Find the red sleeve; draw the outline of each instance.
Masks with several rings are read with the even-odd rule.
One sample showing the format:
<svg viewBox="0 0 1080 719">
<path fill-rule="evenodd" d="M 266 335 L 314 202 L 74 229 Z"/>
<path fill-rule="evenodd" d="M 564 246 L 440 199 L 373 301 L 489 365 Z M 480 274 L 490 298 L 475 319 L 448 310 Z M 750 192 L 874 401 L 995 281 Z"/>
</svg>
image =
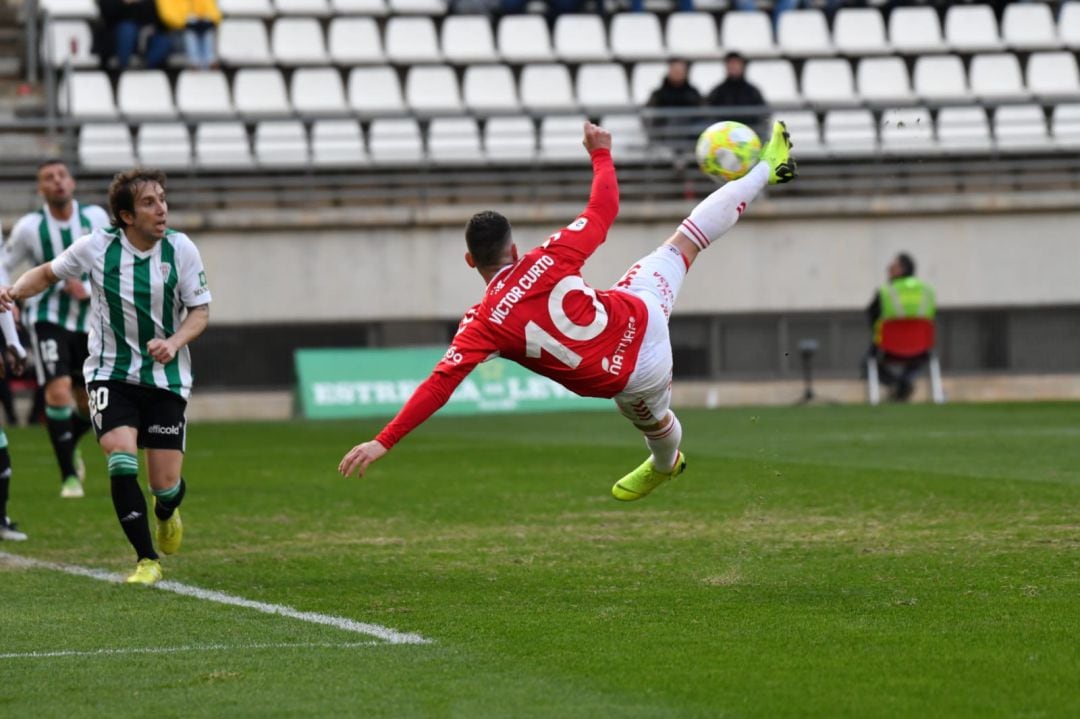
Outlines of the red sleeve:
<svg viewBox="0 0 1080 719">
<path fill-rule="evenodd" d="M 562 249 L 571 251 L 580 261 L 584 261 L 603 243 L 619 209 L 619 192 L 616 174 L 610 150 L 606 149 L 598 149 L 591 152 L 594 175 L 589 202 L 581 215 L 565 228 L 551 237 L 544 246 L 557 253 Z"/>
</svg>

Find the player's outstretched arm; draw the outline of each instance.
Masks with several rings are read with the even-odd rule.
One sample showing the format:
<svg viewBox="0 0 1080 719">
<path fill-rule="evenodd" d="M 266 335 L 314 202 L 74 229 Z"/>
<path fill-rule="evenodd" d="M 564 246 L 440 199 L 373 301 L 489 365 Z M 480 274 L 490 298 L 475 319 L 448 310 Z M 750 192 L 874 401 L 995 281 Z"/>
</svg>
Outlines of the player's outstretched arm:
<svg viewBox="0 0 1080 719">
<path fill-rule="evenodd" d="M 614 165 L 611 155 L 612 140 L 610 132 L 600 126 L 585 122 L 583 144 L 590 154 L 593 166 L 593 181 L 588 204 L 584 213 L 590 214 L 604 225 L 605 230 L 613 224 L 619 208 L 619 189 Z"/>
<path fill-rule="evenodd" d="M 39 294 L 60 280 L 53 271 L 51 262 L 47 262 L 36 267 L 23 274 L 13 286 L 0 288 L 0 311 L 5 312 L 10 311 L 16 302 Z"/>
</svg>

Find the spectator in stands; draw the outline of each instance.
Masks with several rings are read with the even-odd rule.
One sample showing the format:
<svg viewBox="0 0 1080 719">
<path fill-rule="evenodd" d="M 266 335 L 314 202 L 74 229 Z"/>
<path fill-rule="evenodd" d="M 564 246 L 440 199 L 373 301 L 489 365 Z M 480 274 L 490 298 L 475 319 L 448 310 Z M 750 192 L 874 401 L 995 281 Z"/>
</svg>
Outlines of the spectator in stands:
<svg viewBox="0 0 1080 719">
<path fill-rule="evenodd" d="M 662 114 L 650 115 L 646 120 L 653 142 L 671 147 L 679 152 L 692 151 L 695 137 L 701 128 L 702 118 L 699 114 L 688 113 L 685 108 L 700 108 L 702 104 L 702 97 L 699 91 L 688 82 L 688 62 L 680 58 L 675 58 L 670 61 L 667 74 L 660 86 L 652 93 L 647 103 L 647 107 L 659 110 L 674 109 L 675 111 L 667 115 Z"/>
<path fill-rule="evenodd" d="M 877 359 L 879 378 L 882 384 L 892 388 L 892 398 L 898 401 L 906 401 L 912 396 L 914 378 L 928 360 L 927 354 L 904 360 L 886 355 L 880 348 L 882 324 L 890 319 L 913 318 L 933 320 L 936 315 L 935 293 L 932 287 L 915 277 L 915 262 L 908 253 L 899 253 L 887 267 L 887 281 L 878 290 L 867 309 L 868 317 L 873 328 L 873 341 L 869 354 Z"/>
<path fill-rule="evenodd" d="M 189 66 L 200 69 L 209 69 L 217 65 L 217 60 L 215 44 L 216 26 L 220 23 L 222 15 L 216 0 L 157 0 L 158 13 L 163 24 L 171 31 L 178 32 L 182 31 L 185 50 Z"/>
<path fill-rule="evenodd" d="M 751 127 L 760 135 L 764 133 L 767 117 L 760 111 L 766 107 L 766 102 L 758 88 L 745 79 L 746 60 L 740 53 L 732 51 L 725 56 L 726 79 L 715 87 L 709 94 L 706 100 L 708 106 L 737 108 L 730 117 L 716 119 L 729 119 L 741 122 Z"/>
<path fill-rule="evenodd" d="M 563 14 L 584 12 L 584 0 L 546 0 L 548 19 L 552 20 L 559 15 Z M 529 0 L 500 0 L 499 8 L 503 14 L 518 14 L 526 11 Z M 461 12 L 456 8 L 454 12 Z"/>
<path fill-rule="evenodd" d="M 680 12 L 690 12 L 694 11 L 694 4 L 693 0 L 676 0 L 676 10 Z M 629 10 L 633 12 L 643 12 L 646 10 L 645 5 L 645 0 L 630 0 Z M 601 5 L 603 3 L 597 3 Z"/>
<path fill-rule="evenodd" d="M 142 53 L 143 66 L 147 68 L 158 68 L 164 65 L 173 48 L 173 38 L 161 24 L 154 0 L 98 0 L 102 24 L 95 48 L 106 67 L 110 57 L 115 57 L 117 70 L 122 71 L 127 69 L 138 47 L 140 35 L 144 28 L 152 28 Z"/>
</svg>

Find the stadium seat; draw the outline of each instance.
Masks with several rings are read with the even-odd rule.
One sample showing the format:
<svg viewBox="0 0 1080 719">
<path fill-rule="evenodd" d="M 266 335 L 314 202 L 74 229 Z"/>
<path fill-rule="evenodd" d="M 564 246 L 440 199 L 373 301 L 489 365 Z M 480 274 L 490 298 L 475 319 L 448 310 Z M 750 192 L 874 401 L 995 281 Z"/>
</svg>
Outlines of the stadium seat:
<svg viewBox="0 0 1080 719">
<path fill-rule="evenodd" d="M 540 156 L 543 161 L 553 162 L 580 161 L 584 160 L 586 156 L 582 143 L 582 130 L 585 119 L 583 116 L 567 116 L 551 115 L 542 118 L 540 126 Z"/>
<path fill-rule="evenodd" d="M 521 111 L 513 75 L 509 67 L 504 65 L 473 65 L 466 68 L 463 80 L 463 98 L 465 106 L 471 111 L 483 113 L 490 112 L 508 112 Z"/>
<path fill-rule="evenodd" d="M 925 154 L 934 150 L 935 146 L 933 122 L 929 110 L 923 108 L 887 109 L 882 115 L 880 127 L 881 150 L 887 154 Z"/>
<path fill-rule="evenodd" d="M 201 167 L 211 169 L 248 169 L 254 165 L 247 131 L 241 122 L 205 122 L 198 125 L 195 132 L 195 145 L 196 163 Z"/>
<path fill-rule="evenodd" d="M 386 4 L 385 0 L 331 0 L 331 8 L 333 16 L 353 15 L 384 16 L 388 14 L 389 10 Z"/>
<path fill-rule="evenodd" d="M 399 165 L 418 164 L 423 158 L 424 151 L 420 128 L 416 120 L 408 118 L 383 118 L 372 121 L 369 130 L 369 151 L 372 162 L 381 165 Z"/>
<path fill-rule="evenodd" d="M 375 67 L 371 68 L 355 68 L 350 73 L 348 83 L 348 99 L 349 107 L 362 115 L 395 114 L 405 113 L 405 106 L 398 76 L 391 67 Z"/>
<path fill-rule="evenodd" d="M 255 158 L 259 166 L 267 168 L 290 168 L 307 166 L 310 160 L 307 134 L 302 122 L 293 120 L 285 121 L 263 121 L 256 125 L 254 139 Z"/>
<path fill-rule="evenodd" d="M 109 123 L 107 124 L 87 124 L 82 126 L 79 137 L 78 153 L 80 163 L 86 170 L 107 171 L 127 169 L 136 164 L 130 130 L 126 124 Z"/>
<path fill-rule="evenodd" d="M 1080 4 L 1073 2 L 1062 2 L 1058 21 L 1058 35 L 1064 45 L 1071 49 L 1080 49 Z"/>
<path fill-rule="evenodd" d="M 494 37 L 490 20 L 485 16 L 450 16 L 444 22 L 441 31 L 441 45 L 442 51 L 448 62 L 459 64 L 498 62 L 498 55 L 495 49 Z"/>
<path fill-rule="evenodd" d="M 384 33 L 385 51 L 389 60 L 394 63 L 409 65 L 419 63 L 435 63 L 442 62 L 434 22 L 430 17 L 391 17 L 387 22 Z"/>
<path fill-rule="evenodd" d="M 562 14 L 555 20 L 553 34 L 555 56 L 562 61 L 573 63 L 603 61 L 610 58 L 605 29 L 601 18 L 596 14 Z"/>
<path fill-rule="evenodd" d="M 520 79 L 519 90 L 523 106 L 529 110 L 547 112 L 576 109 L 569 72 L 566 66 L 561 64 L 538 64 L 528 65 L 523 69 Z"/>
<path fill-rule="evenodd" d="M 457 77 L 452 67 L 445 65 L 437 66 L 416 66 L 409 69 L 405 80 L 405 97 L 407 105 L 415 112 L 426 114 L 436 114 L 459 113 L 464 111 L 458 85 Z"/>
<path fill-rule="evenodd" d="M 236 19 L 224 18 L 219 26 L 217 33 L 218 53 L 222 64 L 235 66 L 254 65 L 269 65 L 273 63 L 265 24 L 259 19 Z"/>
<path fill-rule="evenodd" d="M 966 106 L 962 107 L 944 107 L 939 110 L 937 121 L 937 133 L 940 149 L 948 154 L 960 154 L 983 153 L 991 149 L 992 143 L 989 124 L 986 111 L 982 107 Z"/>
<path fill-rule="evenodd" d="M 1058 105 L 1053 108 L 1051 124 L 1053 138 L 1057 146 L 1068 149 L 1080 149 L 1080 104 L 1076 103 Z"/>
<path fill-rule="evenodd" d="M 302 115 L 321 117 L 343 115 L 348 113 L 341 73 L 336 68 L 300 68 L 293 73 L 290 82 L 290 97 L 293 108 Z"/>
<path fill-rule="evenodd" d="M 892 52 L 892 48 L 885 35 L 885 27 L 881 12 L 875 8 L 841 8 L 835 16 L 833 35 L 836 48 L 842 54 L 853 56 L 888 54 Z"/>
<path fill-rule="evenodd" d="M 274 0 L 275 9 L 278 15 L 313 16 L 317 16 L 322 17 L 330 14 L 330 7 L 327 0 Z"/>
<path fill-rule="evenodd" d="M 52 67 L 60 67 L 69 61 L 73 68 L 97 68 L 100 60 L 92 51 L 92 35 L 89 24 L 82 20 L 55 20 L 47 26 L 48 31 L 46 41 L 41 46 L 41 58 Z"/>
<path fill-rule="evenodd" d="M 328 33 L 329 56 L 335 64 L 347 66 L 370 64 L 383 64 L 386 60 L 380 32 L 374 19 L 367 17 L 337 17 L 330 22 Z"/>
<path fill-rule="evenodd" d="M 322 27 L 317 19 L 306 17 L 281 17 L 274 22 L 271 33 L 271 41 L 272 53 L 277 63 L 284 66 L 317 65 L 324 65 L 330 62 L 326 51 Z"/>
<path fill-rule="evenodd" d="M 830 154 L 840 156 L 869 155 L 875 153 L 877 147 L 876 124 L 870 111 L 861 109 L 833 110 L 826 113 L 823 133 L 825 144 Z"/>
<path fill-rule="evenodd" d="M 183 116 L 191 118 L 232 117 L 235 113 L 228 84 L 224 74 L 220 71 L 182 70 L 178 77 L 175 90 L 176 104 L 179 111 Z"/>
<path fill-rule="evenodd" d="M 311 154 L 313 164 L 318 167 L 337 167 L 360 166 L 368 163 L 361 126 L 357 121 L 349 119 L 317 120 L 312 124 L 311 135 Z"/>
<path fill-rule="evenodd" d="M 461 117 L 459 118 L 436 118 L 431 121 L 428 130 L 428 155 L 433 163 L 445 165 L 471 164 L 480 163 L 485 160 L 481 144 L 479 130 L 476 119 Z"/>
<path fill-rule="evenodd" d="M 915 93 L 921 100 L 935 103 L 950 102 L 958 102 L 970 100 L 971 96 L 963 64 L 960 58 L 954 55 L 921 56 L 915 62 L 913 76 Z"/>
<path fill-rule="evenodd" d="M 667 74 L 667 63 L 659 62 L 642 62 L 634 65 L 631 74 L 631 93 L 633 102 L 637 105 L 642 106 L 646 105 L 652 93 L 660 87 Z M 700 92 L 701 88 L 694 87 Z"/>
<path fill-rule="evenodd" d="M 612 132 L 612 150 L 616 162 L 628 162 L 641 161 L 647 158 L 649 147 L 648 137 L 640 114 L 625 114 L 607 115 L 601 118 L 600 125 Z"/>
<path fill-rule="evenodd" d="M 662 30 L 658 16 L 652 13 L 618 13 L 611 20 L 611 49 L 617 59 L 624 62 L 633 61 L 658 60 L 667 56 L 664 44 Z"/>
<path fill-rule="evenodd" d="M 1024 86 L 1019 62 L 1015 54 L 1008 53 L 977 55 L 972 59 L 970 69 L 970 82 L 972 91 L 979 99 L 998 101 L 1012 101 L 1025 99 L 1030 96 Z"/>
<path fill-rule="evenodd" d="M 445 15 L 448 10 L 448 5 L 447 0 L 389 0 L 389 5 L 391 14 L 400 15 L 425 15 L 438 16 Z"/>
<path fill-rule="evenodd" d="M 239 17 L 270 18 L 274 17 L 276 13 L 271 0 L 219 0 L 218 5 L 223 17 L 234 18 Z"/>
<path fill-rule="evenodd" d="M 117 90 L 117 103 L 121 114 L 131 119 L 173 119 L 177 117 L 177 110 L 173 103 L 173 95 L 171 86 L 165 72 L 158 70 L 129 70 L 120 75 Z"/>
<path fill-rule="evenodd" d="M 946 46 L 942 37 L 940 21 L 934 8 L 923 6 L 916 7 L 896 7 L 889 16 L 889 39 L 895 51 L 904 54 L 920 55 L 930 53 L 945 52 Z"/>
<path fill-rule="evenodd" d="M 725 63 L 718 61 L 698 61 L 691 64 L 688 75 L 688 81 L 704 98 L 718 85 L 723 82 L 726 77 Z"/>
<path fill-rule="evenodd" d="M 832 42 L 824 14 L 818 9 L 784 11 L 780 16 L 777 31 L 777 39 L 780 50 L 786 57 L 815 57 L 836 55 L 836 48 Z"/>
<path fill-rule="evenodd" d="M 484 146 L 488 160 L 494 163 L 507 163 L 511 164 L 528 163 L 535 161 L 537 154 L 537 140 L 535 124 L 531 118 L 522 116 L 494 117 L 486 120 L 484 134 Z"/>
<path fill-rule="evenodd" d="M 876 105 L 900 105 L 913 104 L 915 100 L 906 65 L 902 59 L 897 57 L 863 59 L 858 64 L 856 76 L 858 92 L 864 101 Z"/>
<path fill-rule="evenodd" d="M 502 18 L 498 24 L 497 33 L 498 50 L 503 59 L 511 63 L 548 62 L 554 60 L 548 27 L 543 18 L 536 15 L 509 15 Z"/>
<path fill-rule="evenodd" d="M 246 68 L 238 71 L 233 80 L 233 97 L 237 111 L 242 115 L 256 118 L 291 114 L 285 83 L 280 70 L 273 68 L 260 69 Z"/>
<path fill-rule="evenodd" d="M 70 83 L 66 80 L 61 83 L 58 94 L 58 101 L 60 112 L 78 118 L 115 118 L 118 114 L 114 98 L 113 89 L 106 73 L 98 71 L 78 71 L 70 74 Z"/>
<path fill-rule="evenodd" d="M 98 17 L 99 9 L 95 0 L 39 0 L 38 9 L 40 13 L 48 13 L 52 18 L 83 19 L 93 19 Z"/>
<path fill-rule="evenodd" d="M 810 104 L 831 106 L 856 104 L 858 100 L 854 90 L 854 83 L 850 64 L 844 59 L 814 59 L 806 62 L 803 68 L 802 79 L 803 95 Z"/>
<path fill-rule="evenodd" d="M 1061 41 L 1058 36 L 1050 6 L 1045 3 L 1011 3 L 1006 5 L 1002 22 L 1002 35 L 1006 45 L 1013 50 L 1049 50 L 1061 47 Z"/>
<path fill-rule="evenodd" d="M 1075 56 L 1069 52 L 1038 52 L 1032 54 L 1028 60 L 1026 73 L 1027 81 L 1026 88 L 1037 97 L 1044 100 L 1080 98 L 1080 77 Z"/>
<path fill-rule="evenodd" d="M 999 151 L 1014 152 L 1047 150 L 1051 148 L 1045 113 L 1042 107 L 1037 105 L 1012 105 L 999 107 L 995 110 L 993 124 L 995 140 Z"/>
<path fill-rule="evenodd" d="M 184 123 L 144 123 L 139 127 L 136 145 L 139 164 L 144 166 L 183 170 L 189 169 L 192 161 L 192 143 L 189 129 Z"/>
<path fill-rule="evenodd" d="M 721 46 L 727 51 L 737 51 L 749 57 L 772 57 L 779 54 L 773 38 L 772 22 L 767 14 L 761 11 L 732 11 L 724 15 L 721 26 Z"/>
<path fill-rule="evenodd" d="M 748 63 L 746 70 L 746 79 L 760 89 L 766 101 L 771 105 L 800 105 L 804 102 L 798 89 L 794 70 L 790 61 L 783 59 L 769 60 L 765 58 Z"/>
<path fill-rule="evenodd" d="M 704 12 L 675 12 L 668 17 L 665 36 L 667 52 L 671 56 L 693 60 L 700 59 L 714 59 L 720 57 L 721 53 L 718 30 L 712 15 Z"/>
<path fill-rule="evenodd" d="M 993 10 L 989 5 L 952 5 L 946 11 L 944 27 L 946 43 L 955 51 L 967 53 L 996 51 L 1003 48 Z"/>
<path fill-rule="evenodd" d="M 821 157 L 826 154 L 826 149 L 822 143 L 819 123 L 816 113 L 809 111 L 784 111 L 774 114 L 774 120 L 781 120 L 785 122 L 793 140 L 798 145 L 797 157 L 807 159 Z"/>
<path fill-rule="evenodd" d="M 614 63 L 583 64 L 578 68 L 576 80 L 576 96 L 580 105 L 592 109 L 621 109 L 630 106 L 631 102 L 627 77 L 622 65 Z"/>
</svg>

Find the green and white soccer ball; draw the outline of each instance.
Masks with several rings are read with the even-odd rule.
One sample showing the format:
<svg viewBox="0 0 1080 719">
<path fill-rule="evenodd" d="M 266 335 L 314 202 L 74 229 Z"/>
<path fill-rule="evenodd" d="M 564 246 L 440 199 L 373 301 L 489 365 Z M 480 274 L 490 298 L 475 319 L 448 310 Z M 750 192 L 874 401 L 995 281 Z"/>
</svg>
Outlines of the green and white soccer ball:
<svg viewBox="0 0 1080 719">
<path fill-rule="evenodd" d="M 731 121 L 721 121 L 712 125 L 702 132 L 696 144 L 696 157 L 701 170 L 719 181 L 729 181 L 742 177 L 758 162 L 762 146 L 761 140 L 753 129 L 742 123 Z"/>
</svg>

